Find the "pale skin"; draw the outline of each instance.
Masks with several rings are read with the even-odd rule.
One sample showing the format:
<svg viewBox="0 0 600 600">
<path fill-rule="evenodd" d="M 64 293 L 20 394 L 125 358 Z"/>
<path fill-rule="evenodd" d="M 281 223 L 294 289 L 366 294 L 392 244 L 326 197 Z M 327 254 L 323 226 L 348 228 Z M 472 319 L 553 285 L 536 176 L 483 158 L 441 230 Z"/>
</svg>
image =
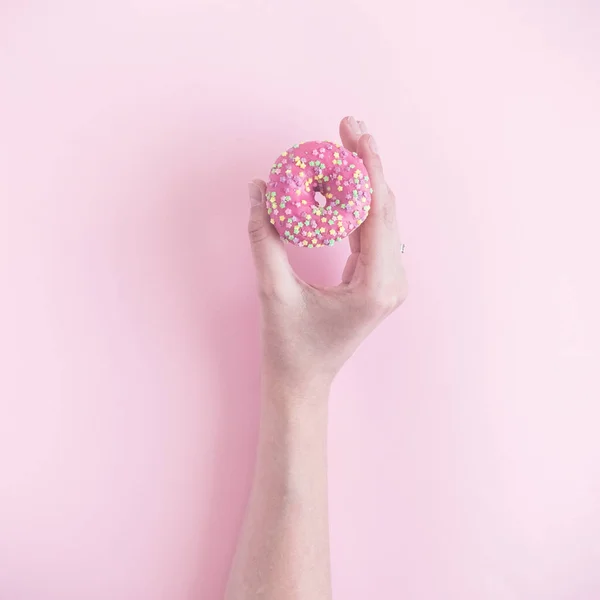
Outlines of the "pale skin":
<svg viewBox="0 0 600 600">
<path fill-rule="evenodd" d="M 266 187 L 263 181 L 255 180 L 249 184 L 251 209 L 248 228 L 261 302 L 262 334 L 262 397 L 260 430 L 254 482 L 227 587 L 226 600 L 331 600 L 326 448 L 329 388 L 337 373 L 367 335 L 405 300 L 407 293 L 394 196 L 385 179 L 381 160 L 374 140 L 363 123 L 347 116 L 340 124 L 340 138 L 348 150 L 358 152 L 365 164 L 373 186 L 371 210 L 363 225 L 350 235 L 350 253 L 339 285 L 330 287 L 313 286 L 298 278 L 289 264 L 284 246 L 269 221 L 264 201 Z"/>
</svg>

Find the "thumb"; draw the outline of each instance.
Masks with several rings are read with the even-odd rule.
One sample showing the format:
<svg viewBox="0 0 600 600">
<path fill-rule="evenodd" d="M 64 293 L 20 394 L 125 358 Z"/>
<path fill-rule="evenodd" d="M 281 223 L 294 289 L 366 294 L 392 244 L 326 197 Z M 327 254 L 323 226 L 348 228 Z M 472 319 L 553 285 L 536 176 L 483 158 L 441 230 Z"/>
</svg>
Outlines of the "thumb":
<svg viewBox="0 0 600 600">
<path fill-rule="evenodd" d="M 266 207 L 266 184 L 260 180 L 252 180 L 248 185 L 251 208 L 248 225 L 248 232 L 259 286 L 264 293 L 271 294 L 277 291 L 279 287 L 288 283 L 292 277 L 292 272 L 283 243 L 271 222 Z"/>
</svg>

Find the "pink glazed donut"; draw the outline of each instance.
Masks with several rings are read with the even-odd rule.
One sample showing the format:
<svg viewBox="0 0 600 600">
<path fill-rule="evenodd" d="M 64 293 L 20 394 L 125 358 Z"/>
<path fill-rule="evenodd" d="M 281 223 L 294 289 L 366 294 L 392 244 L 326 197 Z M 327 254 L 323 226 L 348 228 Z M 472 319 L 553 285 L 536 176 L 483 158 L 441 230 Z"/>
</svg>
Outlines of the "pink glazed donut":
<svg viewBox="0 0 600 600">
<path fill-rule="evenodd" d="M 356 154 L 335 143 L 314 141 L 295 145 L 280 156 L 272 167 L 266 193 L 267 209 L 271 221 L 283 240 L 301 247 L 311 248 L 331 245 L 341 240 L 362 224 L 367 217 L 370 207 L 372 190 L 367 172 L 363 162 Z M 324 197 L 324 205 L 316 200 L 317 193 Z"/>
</svg>

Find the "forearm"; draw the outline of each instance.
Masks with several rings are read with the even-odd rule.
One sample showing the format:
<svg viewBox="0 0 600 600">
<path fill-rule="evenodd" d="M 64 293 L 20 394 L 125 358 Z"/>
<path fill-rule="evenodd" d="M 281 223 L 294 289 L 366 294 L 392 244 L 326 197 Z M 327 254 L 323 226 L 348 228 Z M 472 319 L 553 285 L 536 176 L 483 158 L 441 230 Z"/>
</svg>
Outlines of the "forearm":
<svg viewBox="0 0 600 600">
<path fill-rule="evenodd" d="M 254 482 L 226 596 L 227 600 L 246 600 L 259 598 L 265 600 L 327 600 L 331 598 L 330 583 L 327 497 L 327 405 L 328 385 L 308 386 L 291 390 L 266 377 L 264 380 L 259 441 Z"/>
</svg>

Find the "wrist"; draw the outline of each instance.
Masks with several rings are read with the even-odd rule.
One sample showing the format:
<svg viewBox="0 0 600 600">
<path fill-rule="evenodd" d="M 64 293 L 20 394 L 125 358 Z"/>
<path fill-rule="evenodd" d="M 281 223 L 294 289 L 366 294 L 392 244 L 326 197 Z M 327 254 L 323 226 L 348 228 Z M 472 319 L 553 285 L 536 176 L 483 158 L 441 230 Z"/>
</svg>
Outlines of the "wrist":
<svg viewBox="0 0 600 600">
<path fill-rule="evenodd" d="M 283 402 L 292 403 L 301 403 L 305 404 L 326 401 L 334 378 L 336 373 L 330 373 L 328 369 L 320 368 L 308 368 L 301 363 L 293 363 L 288 367 L 283 368 L 282 361 L 265 356 L 262 363 L 261 378 L 263 396 L 278 398 Z"/>
<path fill-rule="evenodd" d="M 288 406 L 313 406 L 326 404 L 328 400 L 331 386 L 331 378 L 320 375 L 300 377 L 286 377 L 276 372 L 271 371 L 264 367 L 261 380 L 263 401 Z"/>
<path fill-rule="evenodd" d="M 304 382 L 292 385 L 287 381 L 270 377 L 264 374 L 262 384 L 261 419 L 261 431 L 269 435 L 274 434 L 285 445 L 305 447 L 307 440 L 315 441 L 326 438 L 328 415 L 329 384 L 320 381 Z"/>
</svg>

